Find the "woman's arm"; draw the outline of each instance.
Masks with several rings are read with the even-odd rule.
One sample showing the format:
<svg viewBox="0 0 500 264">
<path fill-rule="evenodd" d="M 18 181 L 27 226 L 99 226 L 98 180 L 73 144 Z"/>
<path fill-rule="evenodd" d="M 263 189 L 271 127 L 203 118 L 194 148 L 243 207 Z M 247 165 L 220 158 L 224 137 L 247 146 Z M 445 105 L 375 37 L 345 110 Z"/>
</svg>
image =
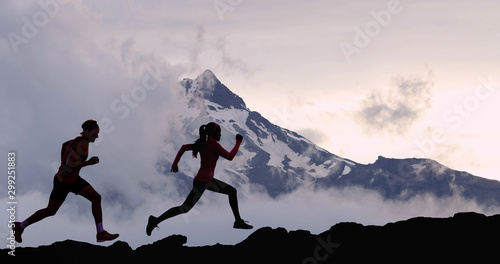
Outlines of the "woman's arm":
<svg viewBox="0 0 500 264">
<path fill-rule="evenodd" d="M 242 142 L 242 136 L 238 134 L 236 137 L 236 143 L 231 152 L 227 152 L 221 145 L 217 143 L 217 147 L 218 149 L 219 155 L 231 161 L 236 155 Z"/>
<path fill-rule="evenodd" d="M 180 160 L 185 151 L 189 150 L 193 150 L 194 144 L 186 144 L 181 147 L 176 156 L 172 165 L 171 171 L 174 172 L 178 172 L 178 163 Z"/>
</svg>

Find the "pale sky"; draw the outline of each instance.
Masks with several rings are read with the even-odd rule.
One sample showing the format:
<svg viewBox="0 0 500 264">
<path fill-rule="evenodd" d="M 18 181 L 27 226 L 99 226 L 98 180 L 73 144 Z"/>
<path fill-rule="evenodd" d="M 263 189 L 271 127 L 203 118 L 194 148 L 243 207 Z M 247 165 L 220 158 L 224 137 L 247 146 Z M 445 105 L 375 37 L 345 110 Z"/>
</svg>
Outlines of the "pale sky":
<svg viewBox="0 0 500 264">
<path fill-rule="evenodd" d="M 478 176 L 500 180 L 499 150 L 500 146 L 500 63 L 500 2 L 492 0 L 468 1 L 410 1 L 377 0 L 355 1 L 259 1 L 237 0 L 161 1 L 71 1 L 43 0 L 39 1 L 3 1 L 0 16 L 0 121 L 2 125 L 0 148 L 4 154 L 12 150 L 18 153 L 20 170 L 23 174 L 20 193 L 30 198 L 47 196 L 61 144 L 79 134 L 81 122 L 90 118 L 110 124 L 109 133 L 100 133 L 104 144 L 94 147 L 103 160 L 102 169 L 117 170 L 116 174 L 145 170 L 131 165 L 146 159 L 154 165 L 157 147 L 166 128 L 161 119 L 167 116 L 173 100 L 171 88 L 183 78 L 194 78 L 209 68 L 226 86 L 245 100 L 248 108 L 261 114 L 275 124 L 296 131 L 332 153 L 363 164 L 374 163 L 379 155 L 394 158 L 420 157 L 433 159 L 453 169 L 466 171 Z M 150 68 L 162 71 L 162 88 L 149 91 L 122 117 L 112 110 L 123 105 L 123 96 L 132 93 Z M 102 186 L 114 185 L 113 177 L 97 179 Z M 20 218 L 27 216 L 38 204 L 22 210 Z M 139 203 L 128 196 L 128 204 Z M 87 174 L 100 172 L 91 168 Z M 155 173 L 153 165 L 146 171 Z"/>
</svg>

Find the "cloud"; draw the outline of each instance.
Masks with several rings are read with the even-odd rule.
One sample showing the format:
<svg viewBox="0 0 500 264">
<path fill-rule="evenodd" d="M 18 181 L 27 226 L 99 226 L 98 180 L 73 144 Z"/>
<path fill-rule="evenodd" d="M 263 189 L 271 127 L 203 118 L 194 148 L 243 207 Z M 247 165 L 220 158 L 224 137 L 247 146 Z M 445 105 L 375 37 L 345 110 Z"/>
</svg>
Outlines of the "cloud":
<svg viewBox="0 0 500 264">
<path fill-rule="evenodd" d="M 258 70 L 249 65 L 245 56 L 239 56 L 239 53 L 235 54 L 233 49 L 230 48 L 235 46 L 231 41 L 232 37 L 217 34 L 217 28 L 213 25 L 206 21 L 204 21 L 195 27 L 194 35 L 185 43 L 183 45 L 184 49 L 188 51 L 188 55 L 189 59 L 187 63 L 188 72 L 193 75 L 197 75 L 207 69 L 209 69 L 220 74 L 225 73 L 230 76 L 237 74 L 241 74 L 248 79 Z"/>
<path fill-rule="evenodd" d="M 458 212 L 473 211 L 490 215 L 498 212 L 499 208 L 485 208 L 470 200 L 464 199 L 458 195 L 438 199 L 430 195 L 419 195 L 407 201 L 384 200 L 378 193 L 357 187 L 319 189 L 321 190 L 301 189 L 274 199 L 265 194 L 241 187 L 238 191 L 239 205 L 242 217 L 254 225 L 254 229 L 250 231 L 232 229 L 234 219 L 226 196 L 207 191 L 191 211 L 185 214 L 166 220 L 159 225 L 160 229 L 154 231 L 151 237 L 146 236 L 145 228 L 149 214 L 158 215 L 171 207 L 181 204 L 184 196 L 167 197 L 156 194 L 148 196 L 148 200 L 125 214 L 120 206 L 104 203 L 104 227 L 110 231 L 120 233 L 120 240 L 125 241 L 134 248 L 176 234 L 187 235 L 187 246 L 199 246 L 219 244 L 234 244 L 243 240 L 258 228 L 268 226 L 275 228 L 283 227 L 289 230 L 303 229 L 317 234 L 340 222 L 356 222 L 366 225 L 380 225 L 419 216 L 436 217 L 448 217 Z M 55 241 L 70 239 L 96 244 L 93 235 L 95 228 L 92 221 L 89 202 L 70 194 L 67 201 L 56 215 L 28 228 L 24 234 L 23 246 L 35 246 L 51 244 Z M 20 201 L 24 201 L 24 206 L 20 207 L 18 214 L 24 216 L 44 205 L 45 194 L 33 192 L 20 197 Z M 139 193 L 126 194 L 131 199 L 144 195 Z"/>
<path fill-rule="evenodd" d="M 297 131 L 299 134 L 310 140 L 316 144 L 320 144 L 329 139 L 329 137 L 320 131 L 312 129 L 302 129 Z"/>
<path fill-rule="evenodd" d="M 371 92 L 369 96 L 363 100 L 361 108 L 356 114 L 357 121 L 369 132 L 373 131 L 394 134 L 407 133 L 412 126 L 431 105 L 431 101 L 432 89 L 434 84 L 432 71 L 429 70 L 426 76 L 412 76 L 406 77 L 400 76 L 396 76 L 392 79 L 392 83 L 387 91 L 376 90 Z"/>
<path fill-rule="evenodd" d="M 225 36 L 224 38 L 220 38 L 217 42 L 215 47 L 217 51 L 220 55 L 221 65 L 222 70 L 232 73 L 237 72 L 241 73 L 247 78 L 254 74 L 257 70 L 251 67 L 245 60 L 231 54 L 227 47 L 228 40 Z"/>
</svg>

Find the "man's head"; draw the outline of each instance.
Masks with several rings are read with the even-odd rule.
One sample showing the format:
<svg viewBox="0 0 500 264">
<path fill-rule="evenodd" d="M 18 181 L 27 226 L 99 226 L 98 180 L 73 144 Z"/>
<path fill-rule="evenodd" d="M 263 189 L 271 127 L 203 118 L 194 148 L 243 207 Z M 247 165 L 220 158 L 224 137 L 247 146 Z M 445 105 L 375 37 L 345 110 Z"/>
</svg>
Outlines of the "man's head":
<svg viewBox="0 0 500 264">
<path fill-rule="evenodd" d="M 98 138 L 99 128 L 99 127 L 96 121 L 94 120 L 90 120 L 90 119 L 86 121 L 81 126 L 83 131 L 82 131 L 81 135 L 85 137 L 89 142 L 93 142 Z"/>
</svg>

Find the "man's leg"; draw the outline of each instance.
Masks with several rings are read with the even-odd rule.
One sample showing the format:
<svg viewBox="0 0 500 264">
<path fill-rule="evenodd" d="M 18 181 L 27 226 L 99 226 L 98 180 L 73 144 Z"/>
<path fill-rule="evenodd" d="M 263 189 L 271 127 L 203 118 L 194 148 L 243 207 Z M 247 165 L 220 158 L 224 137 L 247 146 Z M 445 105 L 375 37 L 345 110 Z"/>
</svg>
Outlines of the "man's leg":
<svg viewBox="0 0 500 264">
<path fill-rule="evenodd" d="M 118 237 L 118 234 L 110 234 L 104 230 L 102 220 L 101 196 L 101 195 L 97 193 L 93 187 L 89 184 L 79 191 L 78 194 L 86 198 L 91 202 L 92 212 L 96 224 L 97 234 L 97 242 L 100 242 L 112 240 Z"/>
<path fill-rule="evenodd" d="M 102 223 L 102 215 L 101 200 L 101 196 L 95 190 L 91 185 L 88 185 L 81 190 L 80 190 L 78 194 L 84 197 L 90 201 L 91 202 L 92 212 L 96 225 L 99 223 Z"/>
<path fill-rule="evenodd" d="M 53 199 L 50 199 L 48 204 L 47 207 L 39 210 L 22 222 L 15 222 L 13 227 L 15 238 L 18 243 L 22 243 L 22 232 L 23 234 L 25 228 L 30 225 L 35 223 L 47 217 L 55 215 L 58 210 L 62 204 L 64 202 Z"/>
<path fill-rule="evenodd" d="M 30 225 L 35 223 L 47 217 L 55 215 L 58 210 L 64 201 L 69 191 L 66 185 L 62 184 L 54 177 L 53 189 L 50 195 L 49 201 L 47 207 L 39 210 L 22 222 L 16 222 L 14 225 L 15 237 L 17 242 L 20 243 L 22 242 L 22 234 L 25 228 Z"/>
<path fill-rule="evenodd" d="M 50 199 L 48 204 L 47 207 L 39 210 L 29 217 L 23 222 L 21 226 L 23 229 L 28 225 L 34 224 L 35 223 L 47 217 L 55 215 L 60 207 L 62 205 L 63 201 L 59 201 L 54 199 Z"/>
</svg>

